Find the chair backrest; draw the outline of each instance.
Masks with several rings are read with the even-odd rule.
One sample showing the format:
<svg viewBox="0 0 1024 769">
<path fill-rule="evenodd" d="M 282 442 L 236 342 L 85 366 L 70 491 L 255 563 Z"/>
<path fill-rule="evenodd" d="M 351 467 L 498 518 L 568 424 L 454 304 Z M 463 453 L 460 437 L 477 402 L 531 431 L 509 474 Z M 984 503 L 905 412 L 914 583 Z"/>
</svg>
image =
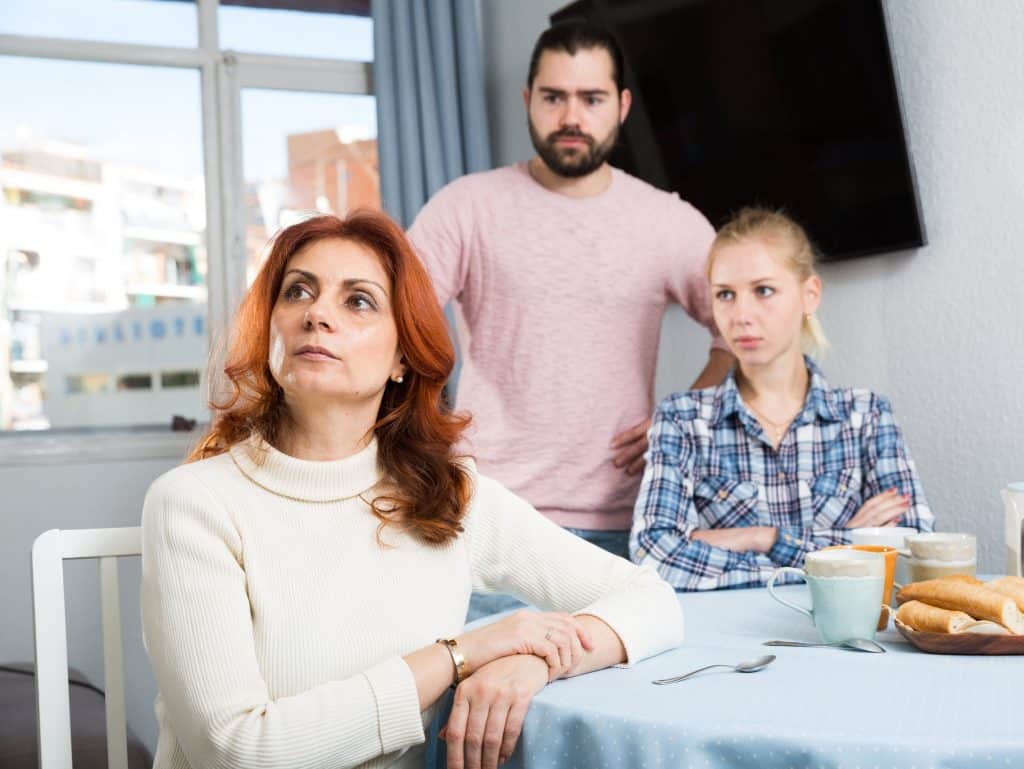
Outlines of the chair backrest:
<svg viewBox="0 0 1024 769">
<path fill-rule="evenodd" d="M 32 579 L 39 757 L 41 769 L 67 769 L 72 766 L 69 688 L 63 564 L 67 559 L 99 558 L 104 666 L 108 767 L 112 769 L 127 769 L 127 734 L 117 557 L 141 555 L 141 528 L 123 528 L 68 530 L 49 530 L 39 536 L 32 546 Z"/>
</svg>

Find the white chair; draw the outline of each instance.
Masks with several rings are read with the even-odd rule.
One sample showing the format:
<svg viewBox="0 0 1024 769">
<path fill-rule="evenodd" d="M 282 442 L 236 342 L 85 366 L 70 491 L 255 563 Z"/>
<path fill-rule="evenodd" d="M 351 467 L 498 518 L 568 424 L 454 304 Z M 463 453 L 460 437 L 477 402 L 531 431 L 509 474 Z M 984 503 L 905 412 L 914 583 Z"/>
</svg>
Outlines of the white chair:
<svg viewBox="0 0 1024 769">
<path fill-rule="evenodd" d="M 100 570 L 108 768 L 127 769 L 127 734 L 117 557 L 141 555 L 141 528 L 123 528 L 46 531 L 35 540 L 32 549 L 32 581 L 35 647 L 38 738 L 40 769 L 69 769 L 72 765 L 70 712 L 63 562 L 69 559 L 98 558 Z"/>
</svg>

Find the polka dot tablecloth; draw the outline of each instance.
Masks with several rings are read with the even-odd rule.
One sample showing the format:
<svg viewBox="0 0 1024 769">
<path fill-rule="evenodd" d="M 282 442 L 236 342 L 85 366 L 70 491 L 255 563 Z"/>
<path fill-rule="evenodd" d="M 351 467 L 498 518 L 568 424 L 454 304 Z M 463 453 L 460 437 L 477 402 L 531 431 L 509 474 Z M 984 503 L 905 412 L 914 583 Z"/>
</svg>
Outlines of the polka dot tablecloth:
<svg viewBox="0 0 1024 769">
<path fill-rule="evenodd" d="M 827 769 L 985 769 L 1000 767 L 1024 768 L 1024 656 L 986 657 L 931 655 L 915 650 L 893 629 L 876 636 L 889 652 L 876 654 L 829 649 L 763 647 L 767 639 L 818 640 L 809 621 L 772 600 L 763 588 L 679 595 L 686 621 L 685 646 L 628 668 L 615 668 L 551 684 L 537 696 L 528 714 L 519 748 L 507 766 L 517 769 L 749 769 L 809 767 Z M 759 673 L 742 674 L 720 669 L 670 686 L 654 686 L 649 682 L 713 663 L 737 663 L 769 652 L 778 655 L 775 662 Z M 797 585 L 780 589 L 789 600 L 809 602 L 805 586 Z"/>
</svg>

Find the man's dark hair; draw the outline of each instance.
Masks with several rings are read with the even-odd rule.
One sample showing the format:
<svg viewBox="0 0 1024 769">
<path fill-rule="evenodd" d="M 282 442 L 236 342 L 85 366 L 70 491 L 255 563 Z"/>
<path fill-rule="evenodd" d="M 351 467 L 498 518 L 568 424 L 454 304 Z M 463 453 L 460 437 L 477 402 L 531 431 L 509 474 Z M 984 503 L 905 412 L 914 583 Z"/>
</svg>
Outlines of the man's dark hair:
<svg viewBox="0 0 1024 769">
<path fill-rule="evenodd" d="M 527 83 L 528 88 L 532 88 L 542 54 L 546 51 L 563 51 L 574 57 L 578 51 L 599 48 L 607 51 L 612 61 L 612 77 L 620 94 L 624 87 L 624 61 L 621 47 L 611 33 L 603 27 L 585 21 L 566 21 L 554 25 L 543 32 L 537 40 L 530 59 Z"/>
</svg>

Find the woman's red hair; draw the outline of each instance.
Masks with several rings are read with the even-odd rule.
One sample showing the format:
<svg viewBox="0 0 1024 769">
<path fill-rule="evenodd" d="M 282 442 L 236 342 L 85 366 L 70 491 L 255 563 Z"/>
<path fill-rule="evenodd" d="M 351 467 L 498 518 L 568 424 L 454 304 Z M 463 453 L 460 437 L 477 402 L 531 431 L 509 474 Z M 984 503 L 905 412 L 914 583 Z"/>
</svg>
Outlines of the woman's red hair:
<svg viewBox="0 0 1024 769">
<path fill-rule="evenodd" d="M 273 377 L 268 364 L 270 319 L 289 260 L 306 246 L 325 239 L 341 239 L 358 243 L 378 256 L 393 285 L 392 305 L 400 350 L 407 368 L 402 384 L 388 380 L 374 429 L 378 444 L 378 464 L 395 491 L 371 502 L 374 513 L 385 523 L 397 523 L 429 543 L 441 544 L 462 532 L 461 520 L 470 494 L 470 478 L 453 449 L 470 418 L 448 413 L 441 392 L 453 369 L 455 358 L 447 327 L 428 275 L 399 226 L 383 213 L 361 209 L 343 219 L 333 216 L 318 216 L 283 229 L 275 239 L 270 254 L 238 309 L 224 370 L 231 392 L 222 402 L 210 402 L 215 414 L 209 432 L 189 455 L 189 462 L 219 455 L 256 432 L 275 446 L 289 418 L 283 392 Z"/>
</svg>

